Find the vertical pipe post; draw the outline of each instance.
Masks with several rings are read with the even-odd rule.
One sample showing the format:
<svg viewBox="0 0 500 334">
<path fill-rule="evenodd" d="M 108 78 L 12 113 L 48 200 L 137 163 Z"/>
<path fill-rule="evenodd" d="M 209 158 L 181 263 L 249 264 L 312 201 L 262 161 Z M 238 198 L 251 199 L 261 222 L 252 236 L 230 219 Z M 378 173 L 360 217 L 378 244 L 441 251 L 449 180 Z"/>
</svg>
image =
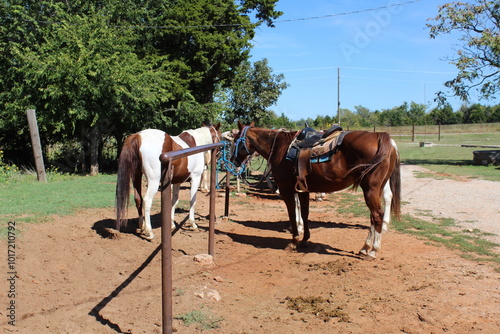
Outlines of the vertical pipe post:
<svg viewBox="0 0 500 334">
<path fill-rule="evenodd" d="M 168 160 L 167 165 L 163 167 L 161 199 L 161 207 L 162 229 L 161 233 L 162 247 L 162 334 L 173 334 L 173 326 L 172 321 L 173 317 L 172 300 L 172 252 L 171 215 L 172 210 L 171 189 L 171 181 L 173 173 L 173 167 L 170 159 Z"/>
<path fill-rule="evenodd" d="M 211 167 L 210 190 L 210 201 L 209 224 L 209 238 L 208 253 L 214 257 L 215 255 L 215 226 L 214 228 L 215 222 L 215 204 L 216 186 L 217 170 L 216 166 L 217 162 L 217 149 L 213 149 L 211 156 Z"/>
<path fill-rule="evenodd" d="M 230 188 L 230 172 L 228 169 L 226 172 L 226 180 L 225 199 L 225 208 L 224 215 L 225 217 L 229 217 L 229 206 Z"/>
</svg>

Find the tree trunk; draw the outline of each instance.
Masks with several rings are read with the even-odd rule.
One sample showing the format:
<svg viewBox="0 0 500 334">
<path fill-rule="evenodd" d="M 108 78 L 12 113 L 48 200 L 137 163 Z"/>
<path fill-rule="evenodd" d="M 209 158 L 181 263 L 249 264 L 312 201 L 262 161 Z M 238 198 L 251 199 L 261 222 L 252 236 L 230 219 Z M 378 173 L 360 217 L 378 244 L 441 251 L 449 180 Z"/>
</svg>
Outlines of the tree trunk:
<svg viewBox="0 0 500 334">
<path fill-rule="evenodd" d="M 89 143 L 90 165 L 90 175 L 93 176 L 97 175 L 99 172 L 99 148 L 101 147 L 100 143 L 102 139 L 100 130 L 98 124 L 96 124 L 91 127 L 89 134 Z"/>
</svg>

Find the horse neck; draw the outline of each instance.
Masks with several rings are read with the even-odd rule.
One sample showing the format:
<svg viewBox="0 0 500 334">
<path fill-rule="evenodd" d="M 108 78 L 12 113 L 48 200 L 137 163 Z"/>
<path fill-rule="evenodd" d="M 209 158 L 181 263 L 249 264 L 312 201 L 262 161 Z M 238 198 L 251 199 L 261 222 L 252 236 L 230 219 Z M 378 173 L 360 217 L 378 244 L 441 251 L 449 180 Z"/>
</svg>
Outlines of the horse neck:
<svg viewBox="0 0 500 334">
<path fill-rule="evenodd" d="M 258 153 L 262 155 L 266 160 L 269 160 L 271 153 L 274 158 L 274 153 L 283 145 L 278 142 L 282 142 L 276 137 L 281 135 L 278 130 L 262 129 L 252 128 L 247 135 L 250 140 L 252 145 Z"/>
</svg>

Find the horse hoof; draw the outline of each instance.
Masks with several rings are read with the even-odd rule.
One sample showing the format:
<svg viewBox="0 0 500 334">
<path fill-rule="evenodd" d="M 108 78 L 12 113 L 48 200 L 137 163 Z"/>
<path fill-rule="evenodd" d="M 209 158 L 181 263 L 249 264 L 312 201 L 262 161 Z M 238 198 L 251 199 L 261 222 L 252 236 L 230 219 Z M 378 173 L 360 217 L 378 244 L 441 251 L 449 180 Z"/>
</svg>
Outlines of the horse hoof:
<svg viewBox="0 0 500 334">
<path fill-rule="evenodd" d="M 151 241 L 153 240 L 155 236 L 154 234 L 146 235 L 144 233 L 143 238 L 146 240 Z"/>
<path fill-rule="evenodd" d="M 374 257 L 370 255 L 366 255 L 361 258 L 365 261 L 371 261 L 375 260 L 375 257 Z"/>
<path fill-rule="evenodd" d="M 285 247 L 285 250 L 291 252 L 296 250 L 297 246 L 295 244 L 291 243 L 289 244 Z"/>
<path fill-rule="evenodd" d="M 309 245 L 307 241 L 302 241 L 298 243 L 297 248 L 301 248 L 304 249 L 309 247 Z"/>
</svg>

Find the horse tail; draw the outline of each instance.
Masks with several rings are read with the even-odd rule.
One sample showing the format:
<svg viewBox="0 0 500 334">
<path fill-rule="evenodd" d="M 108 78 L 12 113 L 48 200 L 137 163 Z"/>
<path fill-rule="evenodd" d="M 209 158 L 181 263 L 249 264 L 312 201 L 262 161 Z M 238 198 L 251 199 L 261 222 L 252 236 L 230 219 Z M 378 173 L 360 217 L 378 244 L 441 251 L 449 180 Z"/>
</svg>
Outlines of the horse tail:
<svg viewBox="0 0 500 334">
<path fill-rule="evenodd" d="M 391 203 L 391 211 L 395 218 L 399 221 L 401 214 L 401 185 L 400 160 L 400 156 L 397 147 L 394 142 L 394 147 L 396 156 L 396 160 L 395 165 L 389 180 L 390 184 L 390 188 L 393 195 Z"/>
<path fill-rule="evenodd" d="M 116 223 L 115 228 L 119 231 L 122 227 L 126 227 L 128 221 L 127 216 L 127 208 L 129 200 L 130 186 L 130 182 L 141 168 L 140 163 L 140 153 L 139 149 L 141 143 L 139 134 L 133 134 L 127 138 L 123 146 L 118 162 L 118 172 L 116 190 Z"/>
<path fill-rule="evenodd" d="M 373 157 L 368 163 L 358 165 L 352 168 L 348 172 L 348 174 L 358 169 L 365 168 L 361 171 L 360 175 L 354 183 L 353 185 L 353 189 L 356 189 L 367 175 L 368 175 L 380 165 L 384 160 L 390 156 L 393 147 L 391 138 L 389 134 L 385 132 L 377 133 L 378 137 L 378 145 L 376 154 Z"/>
</svg>

